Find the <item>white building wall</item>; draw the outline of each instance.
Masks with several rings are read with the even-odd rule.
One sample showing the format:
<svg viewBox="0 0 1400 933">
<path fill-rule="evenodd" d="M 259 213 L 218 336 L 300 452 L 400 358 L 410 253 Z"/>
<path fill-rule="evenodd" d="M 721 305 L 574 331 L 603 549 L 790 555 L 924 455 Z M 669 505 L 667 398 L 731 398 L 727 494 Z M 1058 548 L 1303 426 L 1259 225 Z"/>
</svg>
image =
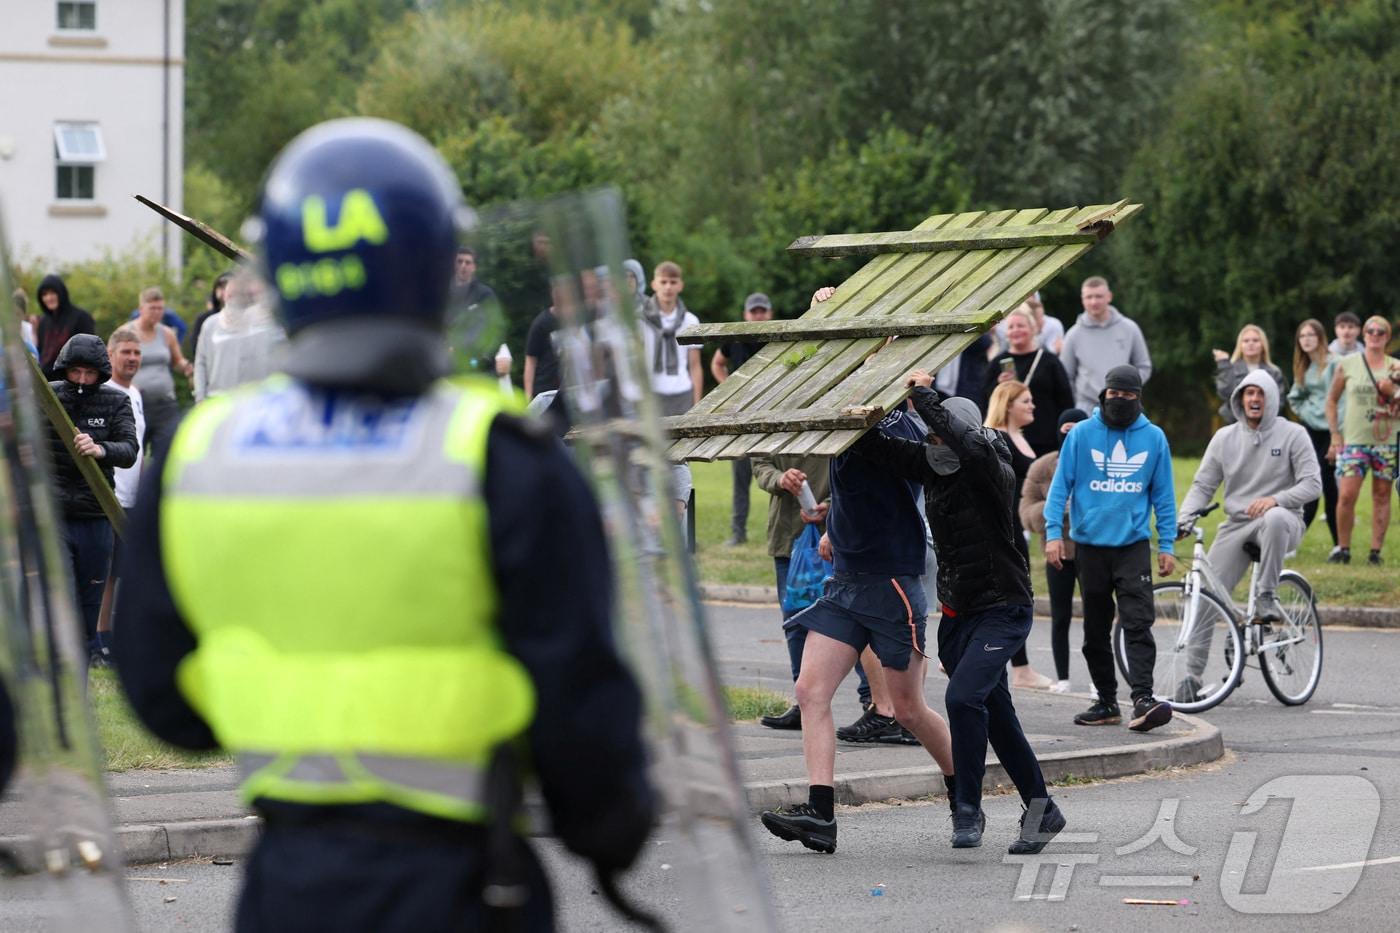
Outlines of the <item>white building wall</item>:
<svg viewBox="0 0 1400 933">
<path fill-rule="evenodd" d="M 11 251 L 23 258 L 43 257 L 51 268 L 143 245 L 162 252 L 173 271 L 179 268 L 183 233 L 133 199 L 139 193 L 178 209 L 182 208 L 184 53 L 184 0 L 97 0 L 95 31 L 58 30 L 56 0 L 0 0 L 0 210 Z M 94 122 L 101 127 L 107 158 L 96 165 L 93 201 L 58 200 L 53 128 L 57 122 Z M 167 15 L 169 55 L 166 59 Z"/>
</svg>

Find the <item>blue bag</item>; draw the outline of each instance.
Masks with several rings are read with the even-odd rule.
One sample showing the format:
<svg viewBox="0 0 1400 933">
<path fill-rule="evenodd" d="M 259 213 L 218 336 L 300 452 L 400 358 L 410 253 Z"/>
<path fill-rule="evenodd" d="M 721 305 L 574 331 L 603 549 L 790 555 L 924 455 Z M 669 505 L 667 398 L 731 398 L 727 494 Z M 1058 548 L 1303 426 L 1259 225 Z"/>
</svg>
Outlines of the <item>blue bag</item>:
<svg viewBox="0 0 1400 933">
<path fill-rule="evenodd" d="M 808 607 L 822 595 L 824 582 L 834 571 L 833 565 L 820 557 L 818 547 L 821 535 L 816 524 L 807 524 L 794 543 L 789 565 L 783 609 L 787 612 L 792 613 Z"/>
</svg>

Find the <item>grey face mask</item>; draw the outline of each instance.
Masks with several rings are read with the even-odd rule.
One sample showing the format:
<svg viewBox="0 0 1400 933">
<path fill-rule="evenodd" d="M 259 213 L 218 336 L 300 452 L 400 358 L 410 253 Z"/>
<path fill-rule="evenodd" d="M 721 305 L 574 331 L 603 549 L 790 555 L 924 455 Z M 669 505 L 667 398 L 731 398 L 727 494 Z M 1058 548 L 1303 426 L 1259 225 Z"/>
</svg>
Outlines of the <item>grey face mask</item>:
<svg viewBox="0 0 1400 933">
<path fill-rule="evenodd" d="M 960 458 L 951 448 L 944 444 L 935 445 L 930 443 L 925 446 L 927 461 L 935 473 L 941 476 L 949 476 L 954 474 L 960 469 Z"/>
</svg>

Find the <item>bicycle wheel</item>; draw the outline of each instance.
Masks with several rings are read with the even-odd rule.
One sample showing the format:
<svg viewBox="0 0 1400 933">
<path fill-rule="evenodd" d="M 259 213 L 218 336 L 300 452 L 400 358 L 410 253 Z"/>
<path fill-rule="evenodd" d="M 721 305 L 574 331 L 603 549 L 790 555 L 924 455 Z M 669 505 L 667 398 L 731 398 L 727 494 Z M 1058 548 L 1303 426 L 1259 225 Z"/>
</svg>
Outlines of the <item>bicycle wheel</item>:
<svg viewBox="0 0 1400 933">
<path fill-rule="evenodd" d="M 1184 631 L 1188 606 L 1183 582 L 1158 583 L 1153 588 L 1155 616 L 1151 632 L 1157 647 L 1153 673 L 1153 693 L 1159 699 L 1170 702 L 1174 709 L 1188 713 L 1205 711 L 1222 702 L 1239 683 L 1244 661 L 1240 632 L 1226 608 L 1212 594 L 1201 592 L 1196 605 L 1196 615 L 1189 632 Z M 1114 654 L 1120 671 L 1127 680 L 1127 647 L 1121 625 L 1116 625 L 1114 631 Z"/>
<path fill-rule="evenodd" d="M 1319 682 L 1323 658 L 1322 631 L 1311 588 L 1304 578 L 1292 571 L 1286 571 L 1281 575 L 1276 593 L 1284 615 L 1283 622 L 1263 627 L 1259 654 L 1262 672 L 1266 685 L 1279 701 L 1287 705 L 1301 705 L 1311 698 Z"/>
</svg>

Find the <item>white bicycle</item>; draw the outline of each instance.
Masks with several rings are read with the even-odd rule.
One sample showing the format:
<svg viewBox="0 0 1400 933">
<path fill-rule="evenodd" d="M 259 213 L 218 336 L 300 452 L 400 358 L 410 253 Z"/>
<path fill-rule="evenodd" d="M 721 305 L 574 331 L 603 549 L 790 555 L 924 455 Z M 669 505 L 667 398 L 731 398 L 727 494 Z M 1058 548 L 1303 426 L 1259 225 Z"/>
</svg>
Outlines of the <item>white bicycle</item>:
<svg viewBox="0 0 1400 933">
<path fill-rule="evenodd" d="M 1269 623 L 1256 618 L 1259 550 L 1251 541 L 1243 546 L 1252 563 L 1248 603 L 1242 615 L 1212 569 L 1206 554 L 1204 529 L 1197 527 L 1198 520 L 1219 507 L 1216 502 L 1196 513 L 1179 529 L 1179 537 L 1195 535 L 1191 566 L 1183 582 L 1162 582 L 1153 587 L 1155 618 L 1151 631 L 1157 646 L 1153 676 L 1153 695 L 1185 713 L 1201 712 L 1220 704 L 1241 682 L 1247 658 L 1255 658 L 1268 689 L 1285 705 L 1301 705 L 1310 699 L 1319 683 L 1323 659 L 1322 630 L 1312 587 L 1299 572 L 1283 569 L 1275 592 L 1284 618 Z M 1127 678 L 1127 652 L 1121 625 L 1114 626 L 1114 652 L 1120 672 Z"/>
</svg>

